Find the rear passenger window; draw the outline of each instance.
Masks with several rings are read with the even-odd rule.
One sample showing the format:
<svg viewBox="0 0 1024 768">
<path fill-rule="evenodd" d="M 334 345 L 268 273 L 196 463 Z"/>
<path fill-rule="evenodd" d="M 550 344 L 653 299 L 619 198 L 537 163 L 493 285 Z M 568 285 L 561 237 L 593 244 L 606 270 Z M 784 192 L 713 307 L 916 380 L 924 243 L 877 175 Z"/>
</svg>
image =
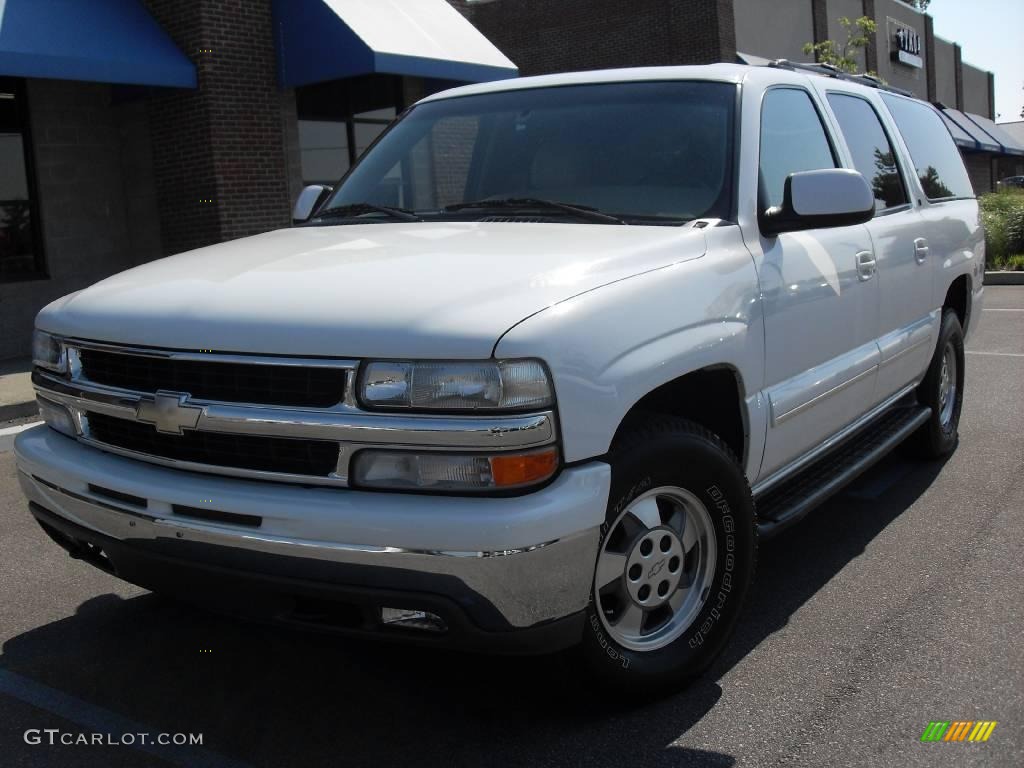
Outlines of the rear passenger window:
<svg viewBox="0 0 1024 768">
<path fill-rule="evenodd" d="M 863 175 L 873 189 L 876 202 L 876 210 L 898 207 L 909 202 L 899 171 L 893 147 L 872 105 L 864 99 L 844 94 L 829 93 L 828 101 L 838 121 L 843 135 L 852 155 L 855 169 Z"/>
<path fill-rule="evenodd" d="M 761 204 L 765 207 L 774 207 L 782 204 L 786 178 L 792 173 L 836 167 L 835 157 L 820 117 L 808 93 L 804 90 L 791 88 L 776 88 L 766 92 L 762 106 L 760 153 Z"/>
<path fill-rule="evenodd" d="M 908 147 L 925 195 L 931 200 L 974 197 L 973 189 L 961 157 L 948 130 L 935 110 L 930 105 L 887 94 L 882 97 Z"/>
</svg>

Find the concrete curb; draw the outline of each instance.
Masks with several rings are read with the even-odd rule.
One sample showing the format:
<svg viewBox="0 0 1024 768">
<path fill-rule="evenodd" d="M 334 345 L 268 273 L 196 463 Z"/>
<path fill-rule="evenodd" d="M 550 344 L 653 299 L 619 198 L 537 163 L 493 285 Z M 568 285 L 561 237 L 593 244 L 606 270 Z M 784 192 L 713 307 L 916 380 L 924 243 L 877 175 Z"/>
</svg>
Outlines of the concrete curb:
<svg viewBox="0 0 1024 768">
<path fill-rule="evenodd" d="M 37 414 L 36 396 L 31 380 L 32 362 L 27 359 L 0 360 L 0 422 L 2 422 Z"/>
<path fill-rule="evenodd" d="M 37 415 L 38 411 L 37 404 L 33 398 L 33 401 L 0 405 L 0 423 L 16 419 Z"/>
<path fill-rule="evenodd" d="M 984 278 L 984 285 L 1024 285 L 1024 271 L 986 271 Z"/>
</svg>

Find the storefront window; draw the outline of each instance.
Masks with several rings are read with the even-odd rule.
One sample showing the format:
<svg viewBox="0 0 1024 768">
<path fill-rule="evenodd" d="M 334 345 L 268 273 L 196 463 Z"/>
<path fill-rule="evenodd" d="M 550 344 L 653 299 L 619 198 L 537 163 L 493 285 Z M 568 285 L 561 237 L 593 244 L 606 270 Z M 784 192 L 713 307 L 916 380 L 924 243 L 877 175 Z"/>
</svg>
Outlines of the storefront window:
<svg viewBox="0 0 1024 768">
<path fill-rule="evenodd" d="M 24 88 L 21 81 L 0 77 L 0 281 L 17 280 L 42 274 L 41 241 L 38 235 L 37 212 L 31 174 Z"/>
<path fill-rule="evenodd" d="M 358 114 L 353 117 L 355 140 L 355 157 L 359 157 L 397 115 L 397 109 L 393 107 L 383 109 L 370 111 Z"/>
<path fill-rule="evenodd" d="M 401 98 L 401 79 L 390 76 L 367 76 L 299 88 L 297 92 L 299 139 L 303 180 L 305 184 L 335 184 L 348 170 L 355 161 L 399 113 Z"/>
<path fill-rule="evenodd" d="M 351 164 L 348 140 L 348 127 L 346 121 L 310 120 L 298 120 L 302 172 L 304 184 L 334 184 L 346 173 Z"/>
</svg>

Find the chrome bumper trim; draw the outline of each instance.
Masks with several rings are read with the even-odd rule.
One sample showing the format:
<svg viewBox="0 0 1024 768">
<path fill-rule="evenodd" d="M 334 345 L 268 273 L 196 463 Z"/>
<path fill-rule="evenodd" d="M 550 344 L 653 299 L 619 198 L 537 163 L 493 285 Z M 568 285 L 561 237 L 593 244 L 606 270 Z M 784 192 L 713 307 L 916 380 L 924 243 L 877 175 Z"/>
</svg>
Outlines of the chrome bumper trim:
<svg viewBox="0 0 1024 768">
<path fill-rule="evenodd" d="M 414 550 L 382 546 L 370 546 L 269 535 L 224 524 L 204 524 L 148 514 L 135 509 L 121 509 L 111 503 L 69 491 L 19 469 L 19 481 L 26 497 L 49 511 L 79 525 L 120 541 L 151 540 L 198 542 L 270 554 L 453 576 L 494 605 L 512 627 L 522 628 L 575 613 L 587 606 L 600 529 L 595 527 L 555 540 L 517 549 L 497 551 L 474 551 Z"/>
<path fill-rule="evenodd" d="M 501 416 L 427 416 L 368 412 L 350 408 L 322 409 L 301 409 L 219 403 L 190 398 L 187 404 L 203 408 L 196 429 L 202 431 L 276 437 L 328 440 L 342 443 L 450 450 L 455 449 L 508 450 L 537 447 L 551 442 L 554 437 L 553 413 Z M 85 382 L 70 382 L 37 370 L 31 376 L 37 394 L 66 406 L 136 421 L 138 405 L 147 399 L 144 394 Z"/>
</svg>

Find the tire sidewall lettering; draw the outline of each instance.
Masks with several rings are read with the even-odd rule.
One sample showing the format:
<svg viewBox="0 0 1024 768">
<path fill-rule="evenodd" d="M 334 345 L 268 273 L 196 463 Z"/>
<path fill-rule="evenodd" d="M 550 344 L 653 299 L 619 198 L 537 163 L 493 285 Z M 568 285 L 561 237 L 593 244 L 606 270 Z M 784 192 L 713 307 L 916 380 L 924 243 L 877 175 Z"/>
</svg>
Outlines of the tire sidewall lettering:
<svg viewBox="0 0 1024 768">
<path fill-rule="evenodd" d="M 688 643 L 690 647 L 695 649 L 703 645 L 723 615 L 723 610 L 732 591 L 732 579 L 736 564 L 735 559 L 735 523 L 730 506 L 724 493 L 715 485 L 710 485 L 705 490 L 713 508 L 719 511 L 724 541 L 725 556 L 717 594 L 709 598 L 707 603 L 712 605 L 707 617 L 696 632 L 689 638 Z"/>
<path fill-rule="evenodd" d="M 608 639 L 605 635 L 599 619 L 597 615 L 593 613 L 590 616 L 590 624 L 598 643 L 610 659 L 620 664 L 623 669 L 629 669 L 630 663 L 630 657 L 623 651 L 618 650 L 613 642 Z"/>
<path fill-rule="evenodd" d="M 720 535 L 724 535 L 725 556 L 717 593 L 709 597 L 704 606 L 711 605 L 707 617 L 689 639 L 689 648 L 698 649 L 708 639 L 724 614 L 724 609 L 733 590 L 733 575 L 736 566 L 735 555 L 736 544 L 735 537 L 736 526 L 728 500 L 717 485 L 712 484 L 705 489 L 711 508 L 718 511 L 721 528 Z M 619 649 L 615 643 L 606 636 L 599 618 L 595 612 L 589 616 L 589 623 L 597 642 L 611 661 L 621 665 L 623 669 L 629 669 L 630 661 L 627 649 Z M 616 521 L 624 508 L 636 498 L 654 485 L 652 477 L 646 476 L 627 490 L 613 507 L 609 520 Z M 602 525 L 599 546 L 603 545 L 612 524 L 607 521 Z"/>
</svg>

